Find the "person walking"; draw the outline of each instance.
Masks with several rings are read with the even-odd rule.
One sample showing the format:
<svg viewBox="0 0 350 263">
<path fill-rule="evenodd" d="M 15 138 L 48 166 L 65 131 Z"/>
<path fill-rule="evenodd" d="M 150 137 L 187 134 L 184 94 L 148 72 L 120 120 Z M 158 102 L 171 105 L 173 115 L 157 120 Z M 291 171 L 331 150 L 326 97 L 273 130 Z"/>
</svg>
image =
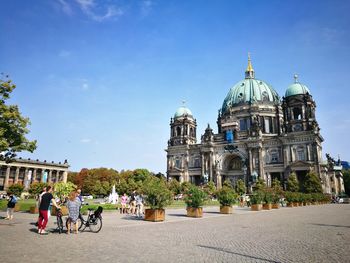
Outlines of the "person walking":
<svg viewBox="0 0 350 263">
<path fill-rule="evenodd" d="M 46 226 L 48 222 L 48 211 L 49 209 L 50 204 L 51 200 L 53 204 L 57 209 L 60 209 L 60 205 L 59 207 L 53 197 L 52 192 L 52 187 L 50 186 L 48 186 L 45 193 L 42 195 L 40 204 L 39 208 L 38 227 L 38 233 L 42 235 L 44 235 L 48 234 L 45 230 Z"/>
<path fill-rule="evenodd" d="M 125 192 L 121 198 L 121 211 L 119 211 L 123 214 L 125 214 L 127 211 L 127 207 L 126 209 L 128 198 L 128 197 Z"/>
<path fill-rule="evenodd" d="M 8 220 L 12 220 L 13 218 L 14 209 L 17 202 L 17 199 L 15 195 L 11 193 L 9 193 L 9 200 L 7 204 L 7 217 L 4 219 Z"/>
<path fill-rule="evenodd" d="M 141 194 L 139 193 L 138 193 L 135 198 L 136 206 L 136 216 L 140 218 L 141 216 L 142 218 L 143 210 L 143 198 Z"/>
<path fill-rule="evenodd" d="M 131 195 L 130 198 L 130 213 L 132 214 L 136 214 L 136 203 L 135 199 L 136 195 L 136 191 L 134 190 Z"/>
<path fill-rule="evenodd" d="M 80 200 L 78 197 L 78 193 L 73 191 L 73 192 L 70 193 L 69 199 L 67 202 L 68 211 L 69 215 L 68 214 L 67 229 L 67 234 L 70 234 L 71 226 L 72 222 L 73 224 L 75 229 L 75 233 L 78 234 L 78 221 L 77 221 L 79 217 L 81 204 Z"/>
</svg>

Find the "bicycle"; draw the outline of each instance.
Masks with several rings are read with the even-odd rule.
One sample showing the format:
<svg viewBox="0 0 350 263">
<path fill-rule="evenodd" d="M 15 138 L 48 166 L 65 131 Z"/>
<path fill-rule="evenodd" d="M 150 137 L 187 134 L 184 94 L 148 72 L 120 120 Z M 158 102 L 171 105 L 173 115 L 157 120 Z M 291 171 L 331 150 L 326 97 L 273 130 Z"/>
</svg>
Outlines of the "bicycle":
<svg viewBox="0 0 350 263">
<path fill-rule="evenodd" d="M 81 213 L 80 215 L 79 213 L 78 224 L 78 229 L 80 232 L 84 231 L 86 227 L 89 227 L 90 231 L 94 233 L 97 233 L 101 230 L 102 226 L 102 215 L 103 209 L 100 205 L 96 211 L 93 211 L 93 209 L 88 208 L 88 215 L 86 221 L 84 218 Z"/>
<path fill-rule="evenodd" d="M 57 228 L 60 235 L 63 231 L 63 227 L 62 212 L 60 208 L 57 208 L 56 211 L 56 216 Z"/>
</svg>

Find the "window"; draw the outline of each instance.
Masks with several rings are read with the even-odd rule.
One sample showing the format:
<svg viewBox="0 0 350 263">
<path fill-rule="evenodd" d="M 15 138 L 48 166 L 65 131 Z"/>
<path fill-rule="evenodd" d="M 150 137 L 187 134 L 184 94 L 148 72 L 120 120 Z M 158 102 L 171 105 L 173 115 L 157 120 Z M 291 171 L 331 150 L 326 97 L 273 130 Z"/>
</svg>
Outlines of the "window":
<svg viewBox="0 0 350 263">
<path fill-rule="evenodd" d="M 175 167 L 177 168 L 181 168 L 181 160 L 180 159 L 176 159 L 175 162 Z"/>
<path fill-rule="evenodd" d="M 195 158 L 194 161 L 194 167 L 200 167 L 200 159 L 199 158 Z"/>
<path fill-rule="evenodd" d="M 179 127 L 178 126 L 176 130 L 177 132 L 177 136 L 181 136 L 181 128 Z"/>
<path fill-rule="evenodd" d="M 301 120 L 302 111 L 301 108 L 296 107 L 298 108 L 293 108 L 293 113 L 295 121 L 296 120 Z"/>
<path fill-rule="evenodd" d="M 277 163 L 278 161 L 278 152 L 274 150 L 274 151 L 271 152 L 271 163 Z"/>
<path fill-rule="evenodd" d="M 304 149 L 302 148 L 298 148 L 297 151 L 297 157 L 299 161 L 303 161 L 305 160 L 305 156 Z"/>
<path fill-rule="evenodd" d="M 271 124 L 271 119 L 269 117 L 265 117 L 264 120 L 265 133 L 271 133 L 271 128 L 270 130 L 271 126 L 270 128 Z"/>
<path fill-rule="evenodd" d="M 265 91 L 263 91 L 262 94 L 262 99 L 264 102 L 269 101 L 269 97 L 267 92 Z"/>
<path fill-rule="evenodd" d="M 240 119 L 240 129 L 241 131 L 245 131 L 250 129 L 250 119 L 246 118 L 242 119 Z"/>
</svg>

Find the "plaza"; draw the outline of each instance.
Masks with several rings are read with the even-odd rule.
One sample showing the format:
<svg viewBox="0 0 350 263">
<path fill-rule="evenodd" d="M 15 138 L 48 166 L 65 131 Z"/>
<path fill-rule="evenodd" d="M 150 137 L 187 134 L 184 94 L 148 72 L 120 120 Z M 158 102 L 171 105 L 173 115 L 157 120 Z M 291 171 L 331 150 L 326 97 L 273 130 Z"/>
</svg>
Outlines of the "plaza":
<svg viewBox="0 0 350 263">
<path fill-rule="evenodd" d="M 349 223 L 350 213 L 350 205 L 344 204 L 330 204 L 324 205 L 293 208 L 281 208 L 276 210 L 253 212 L 248 208 L 235 207 L 234 214 L 230 215 L 222 215 L 218 213 L 218 207 L 205 207 L 203 219 L 187 218 L 185 209 L 167 209 L 165 222 L 157 223 L 147 222 L 128 215 L 122 215 L 115 211 L 103 213 L 103 226 L 101 231 L 96 234 L 87 231 L 74 235 L 59 234 L 55 231 L 55 217 L 51 217 L 47 229 L 53 232 L 46 236 L 41 236 L 36 233 L 34 223 L 38 215 L 26 213 L 16 213 L 14 221 L 0 220 L 1 237 L 0 248 L 2 262 L 40 262 L 44 260 L 48 262 L 158 262 L 346 262 L 350 257 L 350 227 Z M 1 211 L 0 216 L 4 218 L 5 212 Z"/>
</svg>

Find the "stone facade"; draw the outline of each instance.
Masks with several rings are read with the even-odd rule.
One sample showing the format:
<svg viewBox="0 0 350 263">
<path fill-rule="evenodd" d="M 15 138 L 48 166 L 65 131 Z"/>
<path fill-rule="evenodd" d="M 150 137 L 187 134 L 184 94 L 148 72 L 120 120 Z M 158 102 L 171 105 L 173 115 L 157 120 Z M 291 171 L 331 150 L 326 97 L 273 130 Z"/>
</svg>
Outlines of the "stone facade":
<svg viewBox="0 0 350 263">
<path fill-rule="evenodd" d="M 3 162 L 5 161 L 0 161 L 0 190 L 6 191 L 11 184 L 18 183 L 25 185 L 25 189 L 28 189 L 30 184 L 34 182 L 46 182 L 51 183 L 62 182 L 67 182 L 68 170 L 69 166 L 67 162 L 61 163 L 55 163 L 53 162 L 49 163 L 45 161 L 34 160 L 17 158 L 13 161 L 9 163 Z"/>
<path fill-rule="evenodd" d="M 179 108 L 170 122 L 171 134 L 167 150 L 167 176 L 169 180 L 175 179 L 181 182 L 187 181 L 198 185 L 211 180 L 220 188 L 225 179 L 229 179 L 234 185 L 238 179 L 243 179 L 250 191 L 258 178 L 263 178 L 269 187 L 273 179 L 277 177 L 285 188 L 289 176 L 292 172 L 296 173 L 299 182 L 303 181 L 306 174 L 310 171 L 316 172 L 320 177 L 324 192 L 329 193 L 340 193 L 344 188 L 341 172 L 332 170 L 322 160 L 322 146 L 323 138 L 320 133 L 315 112 L 316 105 L 307 87 L 299 82 L 295 75 L 295 82 L 287 88 L 285 97 L 280 99 L 276 91 L 268 84 L 263 81 L 255 79 L 255 74 L 249 58 L 245 79 L 237 83 L 229 92 L 218 114 L 217 123 L 219 131 L 215 134 L 209 124 L 201 138 L 200 143 L 196 143 L 196 122 L 190 110 L 184 106 Z"/>
</svg>

